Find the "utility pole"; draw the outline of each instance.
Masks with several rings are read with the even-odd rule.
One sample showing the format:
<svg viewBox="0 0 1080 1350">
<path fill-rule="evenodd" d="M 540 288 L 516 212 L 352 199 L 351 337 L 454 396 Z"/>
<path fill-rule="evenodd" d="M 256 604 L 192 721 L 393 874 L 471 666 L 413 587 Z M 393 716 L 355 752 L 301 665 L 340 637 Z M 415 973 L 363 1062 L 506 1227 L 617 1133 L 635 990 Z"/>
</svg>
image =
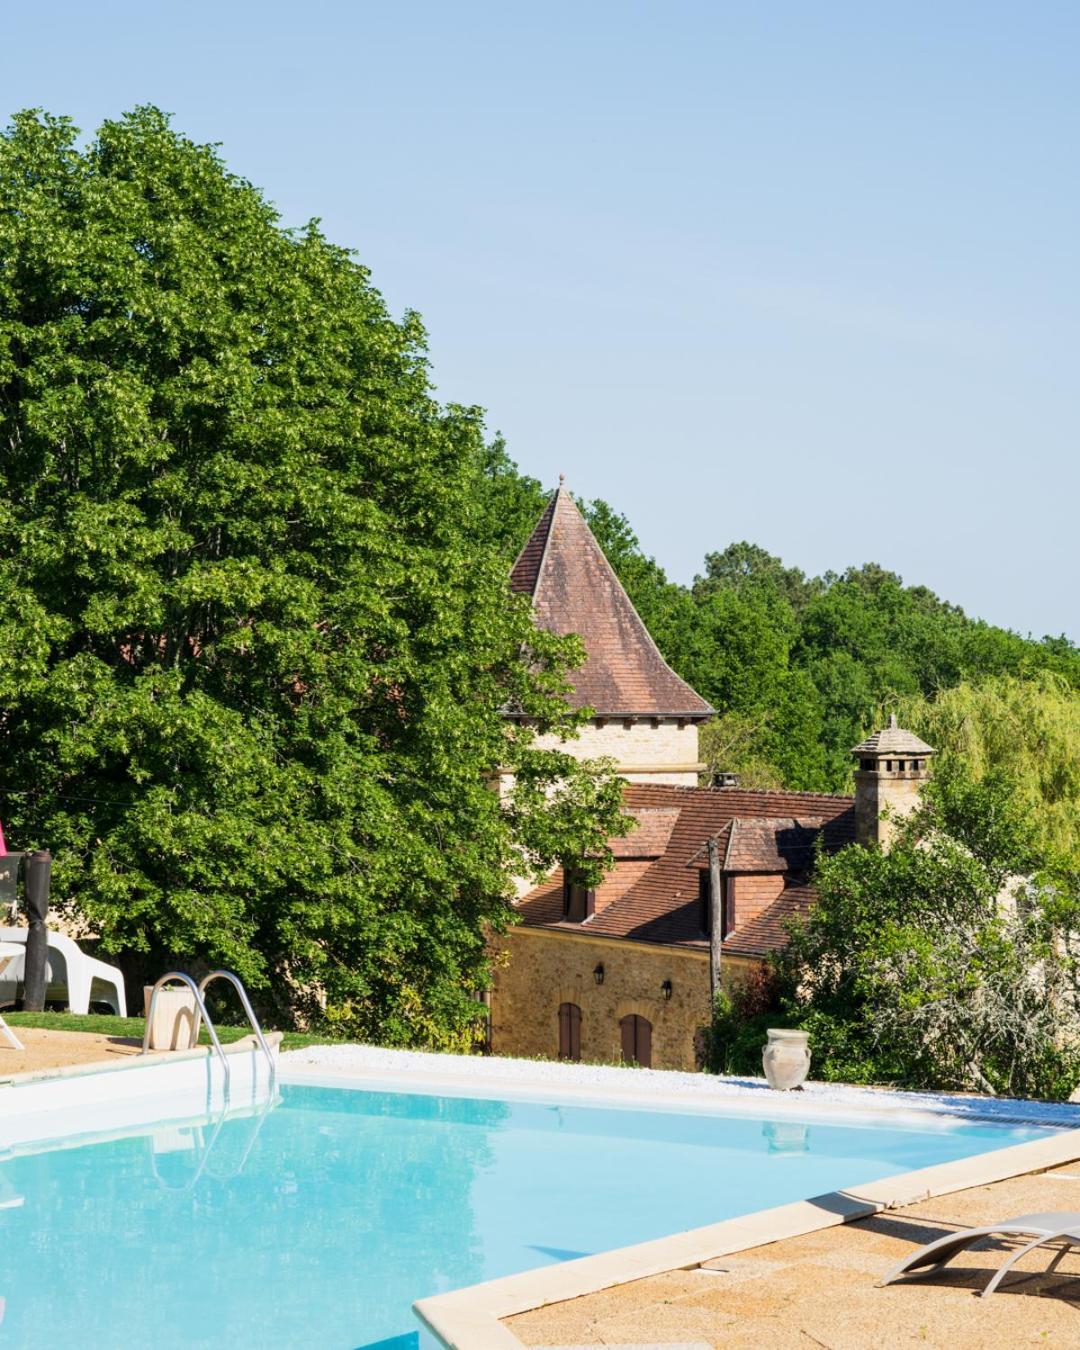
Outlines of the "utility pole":
<svg viewBox="0 0 1080 1350">
<path fill-rule="evenodd" d="M 713 1004 L 721 988 L 721 968 L 724 908 L 721 873 L 716 838 L 710 838 L 707 843 L 709 867 L 710 902 L 710 982 Z"/>
</svg>

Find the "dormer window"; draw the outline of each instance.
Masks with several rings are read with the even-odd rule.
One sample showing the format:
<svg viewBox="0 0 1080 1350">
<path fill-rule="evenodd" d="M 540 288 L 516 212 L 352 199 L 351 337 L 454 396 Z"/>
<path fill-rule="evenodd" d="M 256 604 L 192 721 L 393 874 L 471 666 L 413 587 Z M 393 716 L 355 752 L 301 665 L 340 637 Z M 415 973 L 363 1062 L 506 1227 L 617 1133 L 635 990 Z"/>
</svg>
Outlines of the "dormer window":
<svg viewBox="0 0 1080 1350">
<path fill-rule="evenodd" d="M 565 867 L 563 879 L 563 917 L 565 921 L 580 923 L 595 913 L 595 888 L 589 886 L 583 881 L 581 873 L 570 867 Z"/>
</svg>

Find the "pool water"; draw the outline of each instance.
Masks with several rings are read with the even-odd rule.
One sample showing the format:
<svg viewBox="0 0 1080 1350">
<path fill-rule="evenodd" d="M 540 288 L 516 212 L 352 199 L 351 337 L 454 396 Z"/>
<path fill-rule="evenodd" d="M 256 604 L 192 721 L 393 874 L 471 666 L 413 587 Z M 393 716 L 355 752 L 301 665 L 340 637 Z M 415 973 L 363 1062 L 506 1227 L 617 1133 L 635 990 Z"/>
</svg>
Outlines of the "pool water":
<svg viewBox="0 0 1080 1350">
<path fill-rule="evenodd" d="M 562 1261 L 1036 1137 L 1047 1131 L 985 1124 L 944 1125 L 939 1129 L 764 1119 L 288 1085 L 271 1111 L 194 1126 L 167 1124 L 126 1137 L 0 1157 L 0 1344 L 16 1347 L 45 1345 L 124 1350 L 128 1347 L 321 1347 L 344 1350 L 395 1339 L 406 1350 L 417 1334 L 410 1304 L 420 1297 L 551 1262 Z"/>
</svg>

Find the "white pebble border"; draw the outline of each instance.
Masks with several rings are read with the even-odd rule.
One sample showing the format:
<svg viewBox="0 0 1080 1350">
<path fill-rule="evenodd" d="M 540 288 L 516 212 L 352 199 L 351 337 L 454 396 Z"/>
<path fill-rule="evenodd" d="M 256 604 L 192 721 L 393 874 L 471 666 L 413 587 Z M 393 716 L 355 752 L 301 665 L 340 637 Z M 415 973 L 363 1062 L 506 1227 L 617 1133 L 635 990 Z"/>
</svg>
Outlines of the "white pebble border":
<svg viewBox="0 0 1080 1350">
<path fill-rule="evenodd" d="M 337 1044 L 290 1051 L 279 1056 L 283 1082 L 341 1078 L 420 1091 L 450 1088 L 460 1093 L 471 1087 L 483 1096 L 497 1095 L 495 1089 L 544 1098 L 582 1098 L 636 1105 L 695 1110 L 752 1110 L 754 1114 L 804 1116 L 819 1113 L 863 1116 L 870 1113 L 938 1118 L 940 1122 L 964 1120 L 1080 1129 L 1080 1106 L 971 1095 L 911 1092 L 813 1082 L 796 1092 L 774 1092 L 762 1079 L 539 1060 L 441 1054 Z"/>
</svg>

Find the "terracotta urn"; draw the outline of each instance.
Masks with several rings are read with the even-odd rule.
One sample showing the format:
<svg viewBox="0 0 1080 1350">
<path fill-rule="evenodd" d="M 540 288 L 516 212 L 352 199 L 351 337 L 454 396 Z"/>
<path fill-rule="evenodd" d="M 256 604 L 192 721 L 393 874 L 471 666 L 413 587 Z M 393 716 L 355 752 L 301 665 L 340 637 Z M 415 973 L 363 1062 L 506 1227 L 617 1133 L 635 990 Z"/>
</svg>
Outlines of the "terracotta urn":
<svg viewBox="0 0 1080 1350">
<path fill-rule="evenodd" d="M 810 1065 L 810 1056 L 807 1031 L 773 1028 L 766 1031 L 768 1039 L 762 1055 L 764 1073 L 770 1087 L 777 1090 L 790 1090 L 801 1086 L 807 1077 Z"/>
</svg>

